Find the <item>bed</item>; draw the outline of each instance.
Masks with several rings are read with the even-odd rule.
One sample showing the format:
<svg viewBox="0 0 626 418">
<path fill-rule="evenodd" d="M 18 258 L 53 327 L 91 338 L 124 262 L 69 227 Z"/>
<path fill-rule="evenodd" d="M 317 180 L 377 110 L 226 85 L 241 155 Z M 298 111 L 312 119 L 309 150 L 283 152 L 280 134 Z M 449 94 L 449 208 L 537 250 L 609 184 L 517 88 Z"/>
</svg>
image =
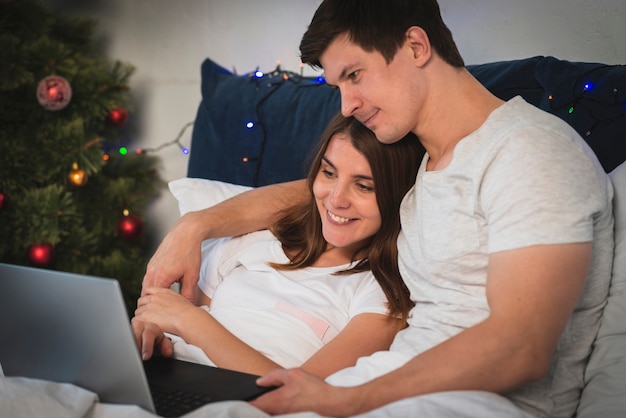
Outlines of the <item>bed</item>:
<svg viewBox="0 0 626 418">
<path fill-rule="evenodd" d="M 338 92 L 326 86 L 322 78 L 306 77 L 278 68 L 266 74 L 234 74 L 207 58 L 201 65 L 202 99 L 195 119 L 187 177 L 169 183 L 182 211 L 197 210 L 252 187 L 305 177 L 310 150 L 327 122 L 340 106 Z M 537 56 L 518 60 L 495 62 L 469 66 L 470 72 L 496 95 L 505 100 L 520 94 L 529 102 L 562 118 L 578 131 L 594 151 L 615 185 L 615 252 L 612 281 L 598 334 L 590 358 L 576 416 L 580 418 L 601 417 L 623 417 L 626 407 L 626 163 L 626 67 L 587 62 L 570 62 L 553 57 Z M 0 383 L 0 416 L 16 416 L 26 414 L 33 416 L 107 417 L 111 416 L 148 417 L 153 416 L 135 406 L 99 404 L 95 395 L 75 386 L 17 378 L 1 378 Z M 201 409 L 188 417 L 211 416 Z M 486 411 L 493 405 L 481 405 Z"/>
</svg>

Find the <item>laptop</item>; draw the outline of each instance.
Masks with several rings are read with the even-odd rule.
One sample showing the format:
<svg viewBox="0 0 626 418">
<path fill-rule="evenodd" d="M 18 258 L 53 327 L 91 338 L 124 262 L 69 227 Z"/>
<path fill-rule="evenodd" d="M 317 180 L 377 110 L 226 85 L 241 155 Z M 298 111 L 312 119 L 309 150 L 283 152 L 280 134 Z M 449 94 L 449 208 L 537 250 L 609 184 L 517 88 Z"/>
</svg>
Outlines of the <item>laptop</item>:
<svg viewBox="0 0 626 418">
<path fill-rule="evenodd" d="M 157 357 L 145 362 L 140 358 L 118 281 L 111 279 L 0 263 L 0 333 L 2 340 L 0 347 L 0 366 L 6 376 L 19 376 L 74 384 L 98 394 L 102 403 L 135 404 L 150 412 L 163 416 L 180 416 L 209 402 L 227 400 L 251 400 L 272 389 L 255 385 L 259 376 L 167 358 Z M 176 397 L 173 405 L 184 407 L 178 411 L 160 407 L 162 394 Z M 194 398 L 192 405 L 185 407 L 181 400 L 184 396 Z"/>
</svg>

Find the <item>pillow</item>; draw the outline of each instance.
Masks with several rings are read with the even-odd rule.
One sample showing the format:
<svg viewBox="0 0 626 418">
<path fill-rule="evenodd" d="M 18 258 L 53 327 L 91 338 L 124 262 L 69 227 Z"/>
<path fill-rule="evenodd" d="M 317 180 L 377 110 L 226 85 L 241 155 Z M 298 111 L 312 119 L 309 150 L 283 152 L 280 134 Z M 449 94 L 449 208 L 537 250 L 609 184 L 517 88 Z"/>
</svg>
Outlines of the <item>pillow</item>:
<svg viewBox="0 0 626 418">
<path fill-rule="evenodd" d="M 626 241 L 626 161 L 610 173 L 615 192 L 614 198 L 615 242 L 613 271 L 607 304 L 604 309 L 601 326 L 585 373 L 586 385 L 582 393 L 577 416 L 582 418 L 601 417 L 622 417 L 626 408 L 626 398 L 624 394 L 624 382 L 626 382 Z"/>
<path fill-rule="evenodd" d="M 519 60 L 495 62 L 468 66 L 468 70 L 486 87 L 494 94 L 505 101 L 519 94 L 528 102 L 563 119 L 581 135 L 593 150 L 607 173 L 611 172 L 626 159 L 626 143 L 623 139 L 623 134 L 626 130 L 626 66 L 586 62 L 572 62 L 551 57 L 538 56 Z"/>
<path fill-rule="evenodd" d="M 188 178 L 187 177 L 168 182 L 169 190 L 176 199 L 178 203 L 181 216 L 188 212 L 200 210 L 217 204 L 222 201 L 248 190 L 252 189 L 252 187 L 237 185 L 219 181 L 195 178 Z"/>
<path fill-rule="evenodd" d="M 187 177 L 202 178 L 255 187 L 304 178 L 307 174 L 312 149 L 329 121 L 340 109 L 340 93 L 314 77 L 304 77 L 294 74 L 277 71 L 258 77 L 251 75 L 236 75 L 206 58 L 201 67 L 201 86 L 202 100 L 198 108 L 192 134 Z"/>
</svg>

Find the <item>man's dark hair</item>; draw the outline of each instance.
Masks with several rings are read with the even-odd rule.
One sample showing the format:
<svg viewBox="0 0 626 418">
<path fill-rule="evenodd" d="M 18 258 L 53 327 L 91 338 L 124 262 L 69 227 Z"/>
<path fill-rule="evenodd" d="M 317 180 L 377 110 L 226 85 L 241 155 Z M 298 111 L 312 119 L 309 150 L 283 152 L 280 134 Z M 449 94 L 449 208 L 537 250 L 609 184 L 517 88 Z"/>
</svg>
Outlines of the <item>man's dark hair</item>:
<svg viewBox="0 0 626 418">
<path fill-rule="evenodd" d="M 442 19 L 439 6 L 436 0 L 324 0 L 315 13 L 309 26 L 300 43 L 300 50 L 302 62 L 321 69 L 320 57 L 334 39 L 343 34 L 347 34 L 352 42 L 369 52 L 379 51 L 389 64 L 406 38 L 406 31 L 412 26 L 421 27 L 428 36 L 432 47 L 440 57 L 454 67 L 464 67 L 464 62 L 453 39 L 451 32 Z"/>
</svg>

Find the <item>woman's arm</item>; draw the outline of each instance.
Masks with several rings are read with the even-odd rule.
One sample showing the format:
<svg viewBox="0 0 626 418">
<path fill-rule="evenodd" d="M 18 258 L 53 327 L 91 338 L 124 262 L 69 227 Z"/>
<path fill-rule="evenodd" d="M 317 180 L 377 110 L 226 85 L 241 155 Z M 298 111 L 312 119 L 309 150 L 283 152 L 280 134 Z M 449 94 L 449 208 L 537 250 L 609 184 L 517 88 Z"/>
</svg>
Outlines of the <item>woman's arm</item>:
<svg viewBox="0 0 626 418">
<path fill-rule="evenodd" d="M 235 336 L 204 310 L 195 306 L 171 290 L 159 288 L 149 288 L 139 300 L 135 320 L 156 324 L 164 331 L 178 335 L 188 343 L 200 347 L 217 366 L 259 375 L 263 375 L 281 366 L 266 357 Z M 321 377 L 325 377 L 343 368 L 354 365 L 359 357 L 371 354 L 376 351 L 388 349 L 396 333 L 400 328 L 400 321 L 380 314 L 360 314 L 353 318 L 338 335 L 303 364 L 303 369 Z M 197 300 L 204 304 L 211 299 Z"/>
<path fill-rule="evenodd" d="M 324 378 L 337 371 L 355 365 L 358 358 L 370 355 L 377 351 L 388 350 L 397 332 L 401 330 L 403 325 L 400 319 L 391 318 L 386 315 L 370 313 L 363 313 L 352 318 L 340 333 L 306 361 L 300 368 Z"/>
<path fill-rule="evenodd" d="M 181 282 L 181 294 L 193 301 L 194 292 L 198 279 L 201 262 L 201 244 L 204 239 L 228 236 L 233 236 L 265 228 L 277 219 L 280 211 L 300 202 L 308 196 L 305 180 L 290 182 L 262 187 L 243 193 L 212 207 L 199 211 L 187 213 L 176 223 L 165 237 L 150 260 L 143 280 L 142 291 L 149 287 L 156 286 L 166 288 L 177 282 Z"/>
<path fill-rule="evenodd" d="M 199 347 L 219 367 L 260 375 L 281 367 L 242 341 L 231 333 L 208 313 L 200 307 L 194 305 L 185 298 L 170 289 L 153 287 L 146 290 L 144 295 L 139 298 L 138 305 L 133 322 L 139 323 L 152 324 L 152 329 L 158 328 L 163 332 L 168 332 L 179 336 L 188 343 Z M 136 332 L 146 327 L 134 326 L 136 337 L 140 342 L 140 336 Z M 149 352 L 151 347 L 141 347 L 142 353 Z M 158 340 L 153 335 L 149 342 Z"/>
<path fill-rule="evenodd" d="M 320 377 L 324 378 L 337 371 L 354 365 L 359 357 L 369 355 L 377 351 L 388 349 L 396 333 L 399 329 L 399 320 L 389 319 L 386 315 L 374 314 L 361 314 L 351 320 L 342 331 L 301 366 L 305 370 Z M 214 363 L 219 367 L 231 369 L 259 375 L 264 375 L 271 371 L 282 367 L 254 349 L 235 336 L 205 311 L 201 310 L 192 318 L 187 319 L 184 326 L 185 331 L 179 335 L 187 342 L 201 348 Z"/>
</svg>

